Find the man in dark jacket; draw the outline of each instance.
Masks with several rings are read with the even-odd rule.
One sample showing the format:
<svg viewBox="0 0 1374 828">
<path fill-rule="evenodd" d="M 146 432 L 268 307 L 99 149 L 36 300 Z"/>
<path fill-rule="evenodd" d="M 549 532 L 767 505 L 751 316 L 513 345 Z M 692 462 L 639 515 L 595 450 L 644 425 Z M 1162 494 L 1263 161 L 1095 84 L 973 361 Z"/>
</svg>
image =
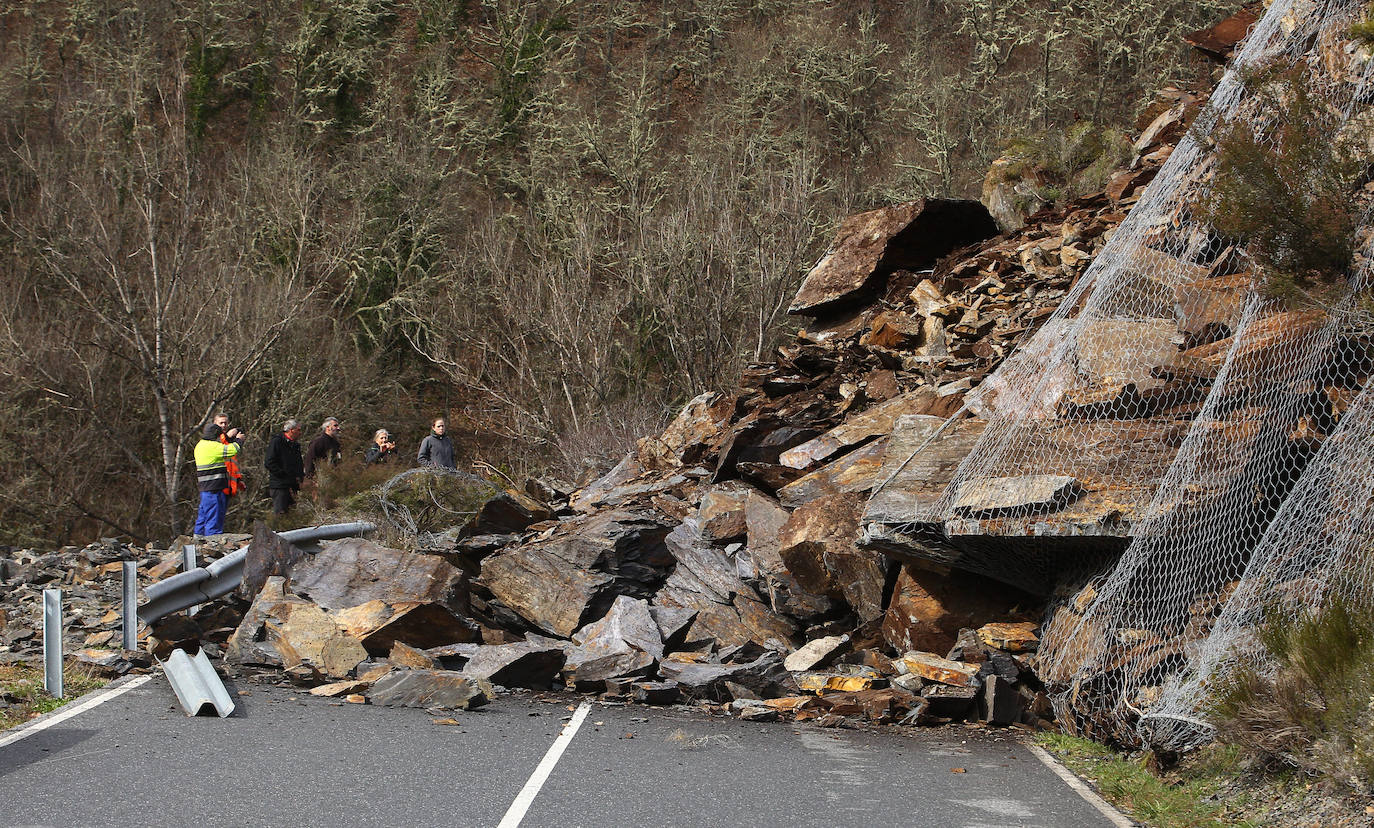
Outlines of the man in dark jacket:
<svg viewBox="0 0 1374 828">
<path fill-rule="evenodd" d="M 274 515 L 284 515 L 295 501 L 295 494 L 299 489 L 304 478 L 304 470 L 301 451 L 298 441 L 302 430 L 298 421 L 291 419 L 284 423 L 282 433 L 274 436 L 270 442 L 264 458 L 264 465 L 269 473 L 268 486 L 271 493 Z"/>
<path fill-rule="evenodd" d="M 337 464 L 342 455 L 341 445 L 337 437 L 341 427 L 337 418 L 329 417 L 324 420 L 321 433 L 312 440 L 307 449 L 304 461 L 304 474 L 307 479 L 314 478 L 317 463 Z"/>
<path fill-rule="evenodd" d="M 433 422 L 431 434 L 425 437 L 420 446 L 417 458 L 421 465 L 433 466 L 441 468 L 456 469 L 453 448 L 450 438 L 446 435 L 446 424 L 444 418 L 438 418 Z"/>
</svg>

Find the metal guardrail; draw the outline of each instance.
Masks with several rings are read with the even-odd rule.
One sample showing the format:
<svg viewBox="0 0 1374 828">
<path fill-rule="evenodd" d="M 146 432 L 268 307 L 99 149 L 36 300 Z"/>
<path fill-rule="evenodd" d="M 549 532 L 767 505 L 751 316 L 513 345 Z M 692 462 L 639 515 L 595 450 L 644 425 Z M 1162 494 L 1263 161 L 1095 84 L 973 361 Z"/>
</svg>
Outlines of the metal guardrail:
<svg viewBox="0 0 1374 828">
<path fill-rule="evenodd" d="M 150 625 L 165 616 L 217 598 L 234 591 L 241 583 L 248 547 L 245 546 L 204 567 L 199 567 L 180 573 L 148 586 L 143 592 L 147 600 L 138 610 L 138 618 Z M 377 526 L 368 522 L 352 522 L 303 528 L 279 533 L 280 538 L 292 543 L 306 543 L 361 535 L 375 530 Z"/>
<path fill-rule="evenodd" d="M 222 718 L 229 716 L 235 710 L 235 705 L 209 660 L 204 650 L 200 650 L 193 658 L 183 649 L 175 649 L 167 660 L 159 662 L 168 678 L 174 692 L 188 716 L 198 716 L 212 711 Z"/>
</svg>

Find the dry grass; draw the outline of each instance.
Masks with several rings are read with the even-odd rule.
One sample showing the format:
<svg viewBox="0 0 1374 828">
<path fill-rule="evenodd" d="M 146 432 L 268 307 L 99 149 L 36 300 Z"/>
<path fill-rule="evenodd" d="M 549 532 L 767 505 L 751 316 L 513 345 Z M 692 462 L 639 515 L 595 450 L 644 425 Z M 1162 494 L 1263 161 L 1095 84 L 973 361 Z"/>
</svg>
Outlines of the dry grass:
<svg viewBox="0 0 1374 828">
<path fill-rule="evenodd" d="M 1212 713 L 1220 739 L 1237 746 L 1263 765 L 1293 767 L 1368 795 L 1374 791 L 1374 657 L 1374 607 L 1335 598 L 1306 614 L 1273 613 L 1258 631 L 1266 658 L 1240 666 L 1221 680 Z"/>
</svg>

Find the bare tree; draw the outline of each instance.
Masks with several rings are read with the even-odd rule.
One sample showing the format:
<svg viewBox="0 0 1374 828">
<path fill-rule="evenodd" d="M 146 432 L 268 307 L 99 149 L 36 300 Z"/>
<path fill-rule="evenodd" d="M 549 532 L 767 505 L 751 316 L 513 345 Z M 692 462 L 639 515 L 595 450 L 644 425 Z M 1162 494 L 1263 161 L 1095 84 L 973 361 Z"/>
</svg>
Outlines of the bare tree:
<svg viewBox="0 0 1374 828">
<path fill-rule="evenodd" d="M 187 136 L 181 67 L 156 61 L 157 40 L 168 35 L 153 20 L 159 9 L 112 13 L 104 25 L 140 29 L 139 49 L 105 49 L 97 33 L 84 45 L 85 77 L 77 76 L 86 106 L 72 106 L 48 141 L 21 140 L 13 149 L 28 189 L 17 194 L 0 220 L 35 271 L 18 289 L 28 294 L 0 309 L 6 373 L 42 377 L 48 390 L 90 417 L 101 446 L 118 454 L 158 492 L 170 529 L 179 530 L 178 498 L 182 497 L 189 445 L 200 425 L 259 368 L 336 261 L 319 261 L 322 184 L 309 168 L 270 152 L 236 159 L 200 156 Z M 111 411 L 104 383 L 123 382 L 122 408 Z M 48 318 L 64 320 L 66 331 L 32 327 Z"/>
</svg>

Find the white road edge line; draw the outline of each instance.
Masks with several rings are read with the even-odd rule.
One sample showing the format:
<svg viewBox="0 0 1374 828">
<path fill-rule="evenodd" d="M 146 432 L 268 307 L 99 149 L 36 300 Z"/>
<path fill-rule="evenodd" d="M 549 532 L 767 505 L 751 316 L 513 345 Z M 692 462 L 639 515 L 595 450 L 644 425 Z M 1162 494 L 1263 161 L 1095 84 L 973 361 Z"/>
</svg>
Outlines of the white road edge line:
<svg viewBox="0 0 1374 828">
<path fill-rule="evenodd" d="M 1041 747 L 1033 744 L 1026 744 L 1034 755 L 1086 801 L 1092 805 L 1118 828 L 1134 828 L 1137 824 L 1095 792 L 1076 775 Z"/>
<path fill-rule="evenodd" d="M 140 686 L 152 679 L 153 675 L 145 675 L 133 679 L 116 687 L 100 690 L 74 705 L 59 709 L 51 714 L 18 730 L 0 737 L 1 748 L 60 723 Z"/>
<path fill-rule="evenodd" d="M 554 768 L 591 708 L 590 702 L 583 702 L 576 710 L 560 735 L 555 741 L 509 808 L 497 828 L 514 828 L 519 825 L 533 801 Z"/>
</svg>

